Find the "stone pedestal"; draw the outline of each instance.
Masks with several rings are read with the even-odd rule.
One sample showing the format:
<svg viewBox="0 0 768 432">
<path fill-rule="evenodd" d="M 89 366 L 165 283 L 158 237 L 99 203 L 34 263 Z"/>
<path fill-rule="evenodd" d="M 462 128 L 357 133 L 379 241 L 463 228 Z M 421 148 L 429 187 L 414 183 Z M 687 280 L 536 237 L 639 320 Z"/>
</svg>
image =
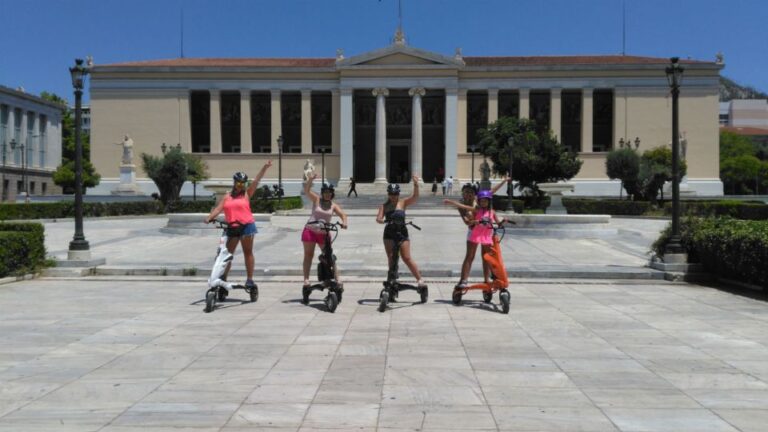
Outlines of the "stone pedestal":
<svg viewBox="0 0 768 432">
<path fill-rule="evenodd" d="M 562 200 L 563 192 L 568 191 L 574 191 L 574 186 L 570 183 L 540 183 L 536 186 L 542 191 L 546 193 L 551 199 L 550 205 L 546 210 L 546 214 L 567 214 L 567 210 L 562 204 Z"/>
<path fill-rule="evenodd" d="M 135 183 L 135 165 L 131 164 L 121 164 L 120 169 L 120 183 L 115 189 L 111 191 L 112 195 L 127 196 L 131 196 L 144 195 Z"/>
</svg>

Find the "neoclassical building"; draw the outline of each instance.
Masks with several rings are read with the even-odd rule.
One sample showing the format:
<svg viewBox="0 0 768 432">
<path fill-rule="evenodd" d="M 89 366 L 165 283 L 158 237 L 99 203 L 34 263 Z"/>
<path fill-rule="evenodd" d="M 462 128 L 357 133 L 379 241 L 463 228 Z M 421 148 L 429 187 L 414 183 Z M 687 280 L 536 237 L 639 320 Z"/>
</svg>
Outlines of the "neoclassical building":
<svg viewBox="0 0 768 432">
<path fill-rule="evenodd" d="M 476 131 L 503 116 L 535 119 L 541 128 L 547 128 L 584 161 L 582 170 L 573 180 L 578 195 L 618 195 L 618 184 L 605 177 L 605 154 L 622 140 L 640 141 L 639 151 L 671 143 L 671 97 L 665 71 L 670 59 L 632 56 L 469 57 L 457 50 L 452 57 L 408 46 L 400 33 L 391 46 L 348 57 L 338 50 L 336 58 L 183 58 L 97 65 L 91 70 L 92 159 L 103 180 L 98 192 L 107 193 L 118 184 L 122 136 L 129 134 L 134 141 L 135 152 L 159 154 L 163 143 L 200 155 L 208 164 L 212 179 L 228 181 L 235 170 L 254 173 L 266 159 L 278 160 L 278 137 L 282 137 L 282 178 L 289 184 L 299 182 L 307 158 L 320 168 L 321 152 L 325 152 L 325 174 L 333 182 L 344 182 L 354 176 L 358 182 L 401 182 L 414 172 L 429 181 L 442 174 L 466 181 L 472 176 L 472 152 L 477 141 Z M 718 85 L 722 62 L 682 60 L 685 71 L 680 100 L 680 128 L 687 138 L 688 187 L 700 195 L 722 195 L 718 164 Z M 148 191 L 153 187 L 138 168 L 139 184 Z M 277 179 L 278 169 L 272 169 L 267 180 Z"/>
</svg>

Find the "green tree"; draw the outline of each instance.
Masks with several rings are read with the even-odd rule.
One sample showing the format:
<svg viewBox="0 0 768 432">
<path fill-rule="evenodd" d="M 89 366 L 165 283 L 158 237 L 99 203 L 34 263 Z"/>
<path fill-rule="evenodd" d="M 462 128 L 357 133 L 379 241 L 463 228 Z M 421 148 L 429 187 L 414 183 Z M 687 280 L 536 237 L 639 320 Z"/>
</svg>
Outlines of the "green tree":
<svg viewBox="0 0 768 432">
<path fill-rule="evenodd" d="M 187 180 L 193 182 L 193 200 L 196 200 L 196 189 L 197 183 L 209 178 L 208 167 L 206 163 L 198 156 L 190 154 L 185 154 L 187 162 Z"/>
<path fill-rule="evenodd" d="M 148 177 L 152 179 L 160 193 L 160 199 L 167 212 L 180 198 L 180 190 L 184 183 L 189 180 L 198 181 L 208 177 L 206 164 L 197 156 L 182 152 L 180 148 L 172 147 L 163 155 L 158 157 L 144 153 L 141 154 L 142 166 Z"/>
<path fill-rule="evenodd" d="M 626 189 L 629 198 L 640 194 L 638 179 L 640 167 L 640 157 L 636 151 L 630 148 L 621 148 L 609 152 L 606 159 L 606 173 L 610 179 L 617 179 L 621 180 L 620 196 L 621 198 L 622 189 Z"/>
<path fill-rule="evenodd" d="M 663 191 L 663 187 L 665 183 L 672 180 L 672 151 L 669 147 L 661 146 L 645 151 L 641 157 L 640 162 L 639 182 L 645 199 L 651 201 L 655 202 L 658 195 L 661 194 L 661 199 L 664 200 Z M 680 162 L 680 171 L 679 175 L 681 178 L 686 175 L 687 169 L 687 164 L 681 157 Z"/>
<path fill-rule="evenodd" d="M 75 150 L 76 152 L 74 114 L 72 110 L 68 108 L 67 101 L 55 94 L 46 92 L 42 92 L 40 97 L 51 102 L 63 105 L 65 108 L 62 114 L 62 161 L 53 174 L 54 183 L 62 187 L 65 194 L 70 194 L 74 193 L 75 185 Z M 83 182 L 84 188 L 93 187 L 99 184 L 100 180 L 100 175 L 96 172 L 95 168 L 90 161 L 90 138 L 89 134 L 85 132 L 81 132 L 81 138 L 83 162 Z"/>
<path fill-rule="evenodd" d="M 755 155 L 755 147 L 752 140 L 750 138 L 728 131 L 721 131 L 720 134 L 719 146 L 720 152 L 720 161 L 722 162 L 728 158 L 746 155 Z"/>
<path fill-rule="evenodd" d="M 756 157 L 751 155 L 739 155 L 741 156 L 730 157 L 721 162 L 720 168 L 721 178 L 725 184 L 731 186 L 731 191 L 734 195 L 739 192 L 756 193 L 747 185 L 752 184 L 757 189 L 758 180 L 763 172 L 765 163 L 761 161 Z"/>
<path fill-rule="evenodd" d="M 513 163 L 512 176 L 518 183 L 517 187 L 521 189 L 528 188 L 538 195 L 541 195 L 536 185 L 540 183 L 553 182 L 570 179 L 578 173 L 583 162 L 577 158 L 576 153 L 570 151 L 559 143 L 555 137 L 548 131 L 541 134 L 537 134 L 535 121 L 525 119 L 518 119 L 507 117 L 502 117 L 484 129 L 478 131 L 482 153 L 493 161 L 493 172 L 499 175 L 508 175 L 509 159 L 509 138 L 513 137 L 512 153 Z"/>
</svg>

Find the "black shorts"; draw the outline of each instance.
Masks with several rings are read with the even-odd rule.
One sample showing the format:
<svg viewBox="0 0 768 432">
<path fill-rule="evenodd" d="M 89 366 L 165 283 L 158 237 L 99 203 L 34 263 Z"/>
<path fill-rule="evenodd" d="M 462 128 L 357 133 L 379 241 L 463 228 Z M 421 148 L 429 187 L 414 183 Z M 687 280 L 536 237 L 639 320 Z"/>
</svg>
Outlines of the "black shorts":
<svg viewBox="0 0 768 432">
<path fill-rule="evenodd" d="M 383 239 L 386 240 L 392 240 L 396 241 L 400 240 L 405 241 L 409 240 L 409 234 L 406 226 L 398 224 L 389 224 L 384 228 Z"/>
</svg>

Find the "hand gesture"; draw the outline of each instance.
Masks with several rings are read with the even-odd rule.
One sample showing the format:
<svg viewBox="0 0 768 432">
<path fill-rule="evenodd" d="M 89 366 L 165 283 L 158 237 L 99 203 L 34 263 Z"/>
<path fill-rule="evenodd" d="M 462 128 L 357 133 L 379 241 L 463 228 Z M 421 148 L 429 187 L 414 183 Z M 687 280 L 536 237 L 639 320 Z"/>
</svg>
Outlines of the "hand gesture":
<svg viewBox="0 0 768 432">
<path fill-rule="evenodd" d="M 271 168 L 273 164 L 272 160 L 268 160 L 265 164 L 264 166 L 266 170 L 267 169 Z"/>
<path fill-rule="evenodd" d="M 414 184 L 418 184 L 419 178 L 417 175 L 413 175 L 412 179 Z"/>
<path fill-rule="evenodd" d="M 320 176 L 316 173 L 314 173 L 310 176 L 310 180 L 314 180 L 318 178 Z"/>
</svg>

